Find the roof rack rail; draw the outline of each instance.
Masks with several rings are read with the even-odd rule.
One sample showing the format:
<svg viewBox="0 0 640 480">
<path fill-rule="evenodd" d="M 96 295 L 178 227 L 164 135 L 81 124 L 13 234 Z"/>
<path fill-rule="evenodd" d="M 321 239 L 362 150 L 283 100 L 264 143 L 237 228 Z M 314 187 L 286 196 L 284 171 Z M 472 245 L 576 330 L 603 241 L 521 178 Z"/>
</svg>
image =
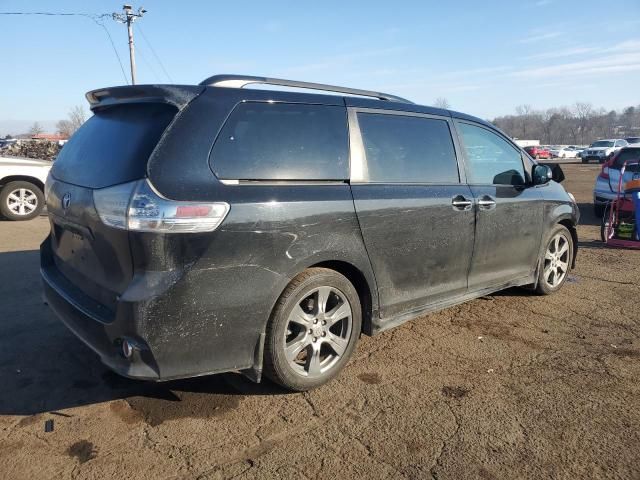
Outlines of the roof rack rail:
<svg viewBox="0 0 640 480">
<path fill-rule="evenodd" d="M 252 84 L 258 84 L 273 85 L 341 93 L 351 95 L 356 95 L 376 98 L 382 100 L 399 102 L 404 103 L 414 103 L 406 99 L 394 95 L 378 92 L 316 83 L 274 78 L 227 74 L 213 75 L 203 81 L 198 85 L 235 88 L 242 88 L 247 85 Z"/>
</svg>

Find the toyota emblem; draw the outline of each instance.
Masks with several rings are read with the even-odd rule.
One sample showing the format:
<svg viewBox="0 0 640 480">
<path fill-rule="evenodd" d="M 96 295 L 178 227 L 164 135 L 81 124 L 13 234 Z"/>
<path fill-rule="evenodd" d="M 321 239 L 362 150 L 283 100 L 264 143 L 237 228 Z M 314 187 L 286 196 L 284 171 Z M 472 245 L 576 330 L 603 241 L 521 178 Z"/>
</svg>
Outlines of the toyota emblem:
<svg viewBox="0 0 640 480">
<path fill-rule="evenodd" d="M 62 206 L 65 211 L 69 208 L 70 203 L 71 199 L 71 194 L 67 192 L 68 193 L 65 193 L 62 199 Z"/>
</svg>

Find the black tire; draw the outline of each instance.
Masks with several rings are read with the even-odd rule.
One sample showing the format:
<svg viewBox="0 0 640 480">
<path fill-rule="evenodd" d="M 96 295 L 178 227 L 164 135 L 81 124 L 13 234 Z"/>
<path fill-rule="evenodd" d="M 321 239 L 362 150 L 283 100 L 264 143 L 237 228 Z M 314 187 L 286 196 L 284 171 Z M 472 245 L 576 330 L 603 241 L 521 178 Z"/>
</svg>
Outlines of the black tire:
<svg viewBox="0 0 640 480">
<path fill-rule="evenodd" d="M 597 218 L 602 219 L 605 211 L 605 205 L 598 204 L 594 204 L 594 214 Z"/>
<path fill-rule="evenodd" d="M 539 260 L 538 277 L 535 292 L 540 295 L 548 295 L 557 292 L 565 283 L 570 271 L 573 259 L 574 251 L 573 238 L 569 230 L 563 225 L 557 224 L 550 232 L 545 241 L 544 248 L 542 251 L 541 257 Z M 567 240 L 568 248 L 566 259 L 567 267 L 566 272 L 557 285 L 552 286 L 545 280 L 545 256 L 551 244 L 555 239 L 557 235 L 561 235 Z"/>
<path fill-rule="evenodd" d="M 0 192 L 0 212 L 4 218 L 15 221 L 30 220 L 38 216 L 42 211 L 44 207 L 44 195 L 41 189 L 36 185 L 32 183 L 24 181 L 14 181 L 5 185 Z M 13 197 L 9 198 L 14 192 L 23 190 L 29 196 L 24 198 L 29 200 L 29 205 L 25 208 L 30 211 L 22 210 L 26 213 L 21 214 L 13 210 L 10 204 Z"/>
<path fill-rule="evenodd" d="M 588 160 L 583 158 L 582 160 L 581 158 L 582 163 L 584 164 L 588 163 Z"/>
<path fill-rule="evenodd" d="M 333 270 L 322 268 L 310 268 L 294 278 L 285 289 L 278 300 L 267 325 L 264 352 L 263 374 L 271 380 L 287 389 L 295 391 L 306 391 L 317 387 L 333 379 L 347 363 L 355 347 L 361 331 L 362 317 L 360 301 L 356 290 L 346 277 Z M 300 307 L 302 302 L 309 302 L 308 293 L 320 287 L 329 287 L 344 295 L 351 308 L 351 324 L 349 332 L 344 339 L 346 347 L 341 355 L 337 355 L 331 348 L 330 344 L 309 331 L 309 337 L 319 338 L 318 349 L 328 348 L 329 355 L 334 355 L 331 366 L 324 372 L 319 373 L 316 377 L 310 378 L 303 365 L 296 366 L 286 357 L 285 348 L 287 335 L 291 335 L 289 328 L 289 320 L 294 308 Z M 315 346 L 310 344 L 299 351 L 297 357 L 310 355 Z M 297 334 L 306 337 L 307 332 L 305 327 Z M 349 322 L 347 318 L 333 325 L 337 325 L 344 321 Z M 309 359 L 302 358 L 302 362 L 309 362 Z"/>
</svg>

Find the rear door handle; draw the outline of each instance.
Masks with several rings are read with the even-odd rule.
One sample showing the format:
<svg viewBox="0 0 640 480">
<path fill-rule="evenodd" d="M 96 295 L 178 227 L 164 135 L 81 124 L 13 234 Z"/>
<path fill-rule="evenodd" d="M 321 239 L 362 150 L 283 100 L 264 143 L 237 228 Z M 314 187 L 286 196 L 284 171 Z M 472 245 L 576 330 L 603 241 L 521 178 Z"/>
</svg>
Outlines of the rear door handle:
<svg viewBox="0 0 640 480">
<path fill-rule="evenodd" d="M 472 205 L 472 201 L 467 199 L 463 196 L 461 195 L 457 195 L 457 196 L 453 198 L 451 203 L 452 203 L 453 208 L 457 210 L 468 210 L 470 209 Z"/>
<path fill-rule="evenodd" d="M 483 195 L 477 202 L 478 206 L 482 209 L 491 209 L 495 208 L 496 204 L 496 202 L 493 198 L 488 195 Z"/>
</svg>

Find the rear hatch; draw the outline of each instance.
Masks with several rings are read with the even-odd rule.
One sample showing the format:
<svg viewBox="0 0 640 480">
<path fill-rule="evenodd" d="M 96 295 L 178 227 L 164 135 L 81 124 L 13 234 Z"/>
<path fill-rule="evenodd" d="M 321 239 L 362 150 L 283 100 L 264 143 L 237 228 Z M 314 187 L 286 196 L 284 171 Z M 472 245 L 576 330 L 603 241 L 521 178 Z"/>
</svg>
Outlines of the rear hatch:
<svg viewBox="0 0 640 480">
<path fill-rule="evenodd" d="M 617 193 L 620 183 L 624 189 L 624 184 L 640 173 L 640 167 L 638 163 L 640 160 L 640 148 L 631 148 L 620 151 L 608 169 L 609 179 L 609 184 L 612 191 Z M 621 183 L 620 181 L 621 170 L 626 161 L 625 172 Z"/>
<path fill-rule="evenodd" d="M 62 276 L 65 284 L 81 296 L 87 296 L 112 311 L 115 307 L 117 298 L 126 288 L 133 276 L 133 268 L 128 231 L 107 226 L 101 220 L 95 207 L 94 193 L 98 190 L 145 177 L 148 160 L 164 132 L 178 112 L 180 106 L 170 102 L 159 101 L 157 97 L 145 98 L 137 87 L 129 87 L 132 95 L 126 96 L 126 87 L 121 87 L 116 95 L 105 94 L 93 103 L 94 115 L 78 130 L 64 147 L 55 161 L 47 187 L 47 205 L 51 226 L 50 249 L 56 276 Z"/>
</svg>

